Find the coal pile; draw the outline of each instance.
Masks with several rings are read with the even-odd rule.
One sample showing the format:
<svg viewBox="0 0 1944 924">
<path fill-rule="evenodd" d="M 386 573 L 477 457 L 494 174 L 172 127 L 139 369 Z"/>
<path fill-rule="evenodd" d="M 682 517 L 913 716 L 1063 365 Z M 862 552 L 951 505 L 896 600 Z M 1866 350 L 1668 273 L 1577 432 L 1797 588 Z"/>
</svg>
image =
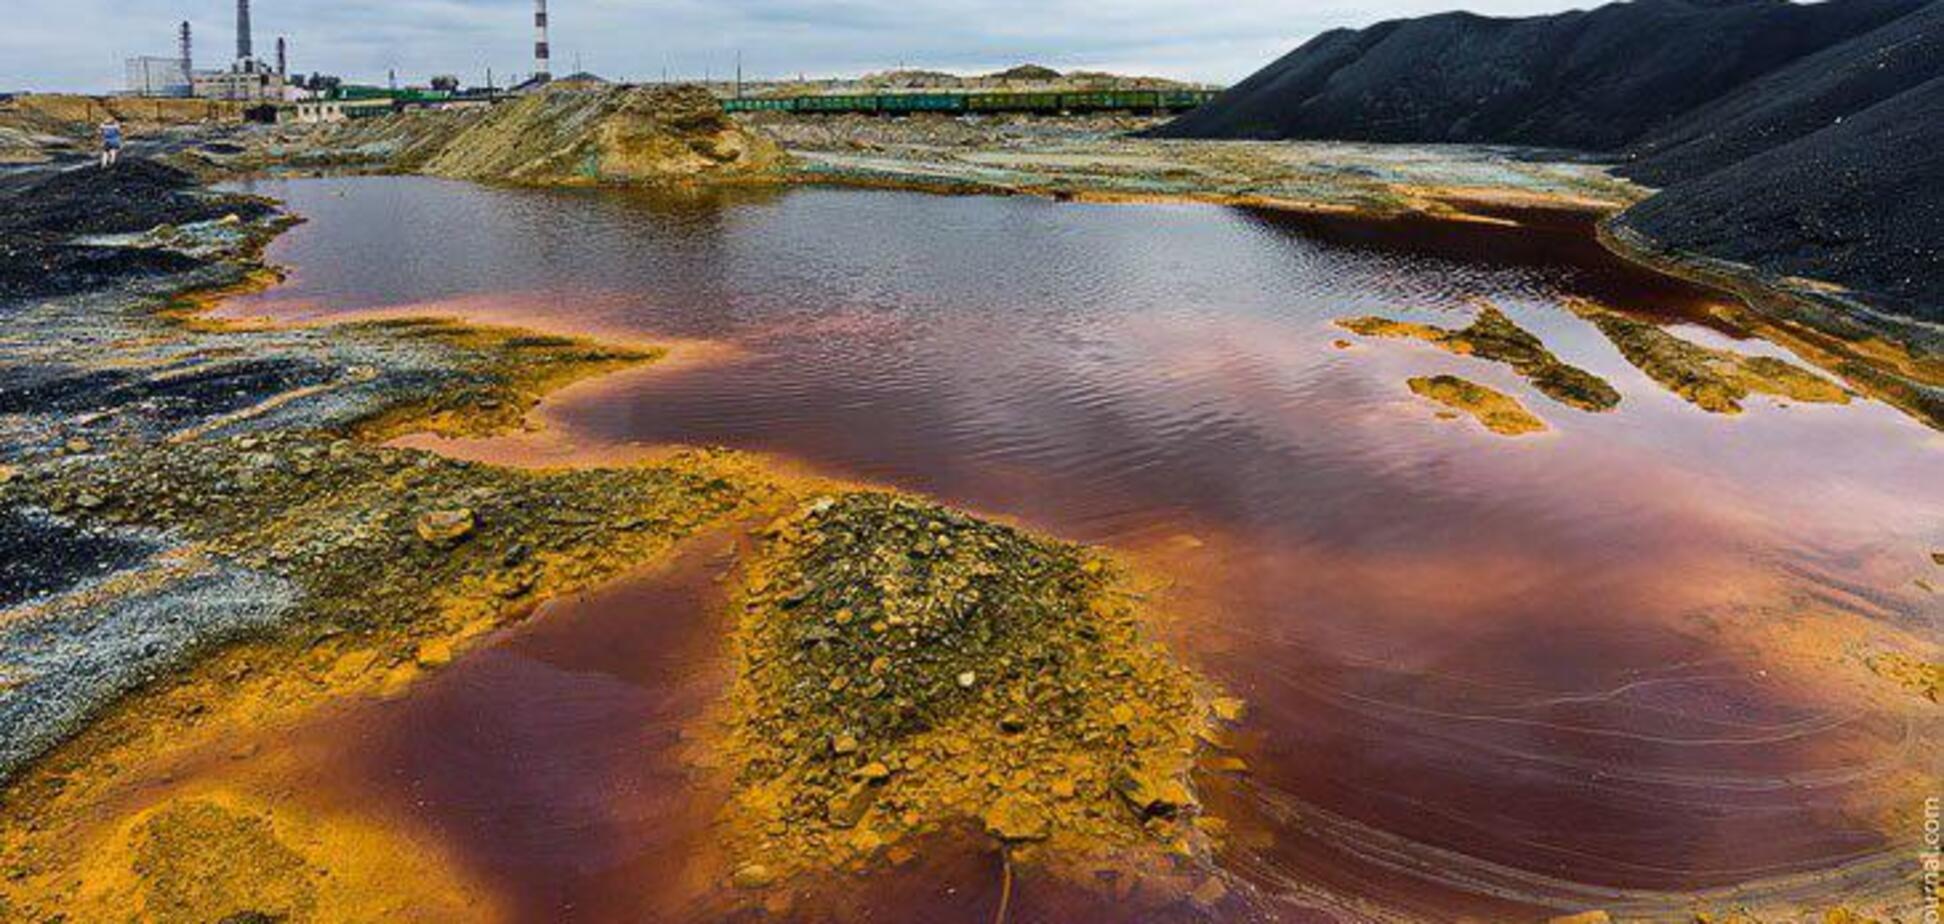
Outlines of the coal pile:
<svg viewBox="0 0 1944 924">
<path fill-rule="evenodd" d="M 1154 132 L 1161 137 L 1354 140 L 1396 142 L 1497 143 L 1612 151 L 1679 116 L 1763 74 L 1883 25 L 1921 6 L 1921 0 L 1845 0 L 1809 5 L 1761 0 L 1710 3 L 1685 0 L 1639 0 L 1547 16 L 1510 19 L 1455 13 L 1386 22 L 1360 31 L 1336 30 L 1319 35 L 1211 102 Z"/>
<path fill-rule="evenodd" d="M 1619 224 L 1668 246 L 1760 266 L 1770 272 L 1836 281 L 1863 295 L 1875 308 L 1933 323 L 1944 322 L 1944 168 L 1944 78 L 1938 78 L 1796 141 L 1714 172 L 1677 183 L 1619 216 Z"/>
<path fill-rule="evenodd" d="M 246 220 L 266 215 L 270 206 L 256 201 L 206 195 L 198 190 L 197 180 L 189 174 L 148 160 L 129 159 L 108 170 L 85 168 L 57 173 L 6 196 L 4 209 L 0 209 L 0 235 L 56 235 L 64 237 L 144 232 L 162 225 L 219 220 L 233 213 Z"/>
<path fill-rule="evenodd" d="M 1771 276 L 1802 276 L 1840 284 L 1882 312 L 1930 321 L 1944 318 L 1944 162 L 1938 157 L 1944 78 L 1944 0 L 1838 0 L 1810 5 L 1761 0 L 1637 0 L 1584 11 L 1515 20 L 1454 13 L 1321 34 L 1202 108 L 1154 131 L 1164 137 L 1490 143 L 1569 148 L 1618 155 L 1622 174 L 1663 191 L 1621 216 L 1619 224 L 1667 247 L 1755 267 Z"/>
<path fill-rule="evenodd" d="M 203 193 L 192 175 L 149 161 L 130 158 L 110 170 L 87 168 L 55 173 L 26 182 L 15 181 L 0 189 L 0 302 L 95 290 L 127 280 L 181 273 L 202 265 L 197 259 L 171 251 L 91 244 L 75 240 L 90 235 L 140 234 L 162 226 L 214 221 L 233 215 L 246 220 L 264 216 L 271 206 L 259 200 Z"/>
</svg>

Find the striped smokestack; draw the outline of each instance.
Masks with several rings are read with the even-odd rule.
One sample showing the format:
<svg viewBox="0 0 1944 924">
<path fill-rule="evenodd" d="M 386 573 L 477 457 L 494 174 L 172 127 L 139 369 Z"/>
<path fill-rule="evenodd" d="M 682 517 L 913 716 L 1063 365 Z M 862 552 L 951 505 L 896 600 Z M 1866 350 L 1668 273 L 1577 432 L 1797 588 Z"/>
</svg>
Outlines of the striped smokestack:
<svg viewBox="0 0 1944 924">
<path fill-rule="evenodd" d="M 535 0 L 535 78 L 542 80 L 550 79 L 550 53 L 548 39 L 547 0 Z"/>
</svg>

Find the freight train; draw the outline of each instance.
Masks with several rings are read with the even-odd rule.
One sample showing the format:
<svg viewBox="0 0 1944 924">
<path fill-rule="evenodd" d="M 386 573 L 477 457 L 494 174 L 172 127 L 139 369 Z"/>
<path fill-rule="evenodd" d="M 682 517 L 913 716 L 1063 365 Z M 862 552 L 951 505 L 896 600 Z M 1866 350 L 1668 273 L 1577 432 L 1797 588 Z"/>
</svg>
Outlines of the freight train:
<svg viewBox="0 0 1944 924">
<path fill-rule="evenodd" d="M 874 113 L 895 114 L 918 113 L 1064 113 L 1114 111 L 1153 112 L 1181 112 L 1196 108 L 1219 94 L 1213 90 L 1114 90 L 1110 91 L 1055 91 L 1033 92 L 851 94 L 735 98 L 722 101 L 725 109 L 731 112 L 780 111 L 803 113 Z"/>
</svg>

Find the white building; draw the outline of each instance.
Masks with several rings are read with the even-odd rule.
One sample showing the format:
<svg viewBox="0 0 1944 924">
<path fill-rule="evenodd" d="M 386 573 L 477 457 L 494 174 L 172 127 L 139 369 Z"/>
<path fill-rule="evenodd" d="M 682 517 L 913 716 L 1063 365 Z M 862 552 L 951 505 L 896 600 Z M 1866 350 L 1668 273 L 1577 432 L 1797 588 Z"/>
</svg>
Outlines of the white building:
<svg viewBox="0 0 1944 924">
<path fill-rule="evenodd" d="M 147 97 L 189 97 L 192 92 L 191 78 L 186 72 L 181 59 L 153 56 L 140 56 L 125 59 L 125 90 L 132 95 Z"/>
<path fill-rule="evenodd" d="M 252 59 L 239 60 L 229 70 L 198 72 L 193 79 L 194 94 L 197 98 L 244 101 L 281 101 L 285 95 L 285 79 L 272 68 Z"/>
</svg>

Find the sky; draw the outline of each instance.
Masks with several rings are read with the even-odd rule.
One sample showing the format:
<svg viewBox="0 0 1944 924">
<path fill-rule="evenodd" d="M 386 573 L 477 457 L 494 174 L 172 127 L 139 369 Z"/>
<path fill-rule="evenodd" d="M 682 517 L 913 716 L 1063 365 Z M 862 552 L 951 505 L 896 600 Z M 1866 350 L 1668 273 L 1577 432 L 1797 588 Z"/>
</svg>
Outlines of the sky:
<svg viewBox="0 0 1944 924">
<path fill-rule="evenodd" d="M 1236 81 L 1320 31 L 1457 8 L 1495 15 L 1522 15 L 1568 8 L 1566 0 L 1125 0 L 549 0 L 555 75 L 581 68 L 615 79 L 722 77 L 733 73 L 738 49 L 749 79 L 855 75 L 903 66 L 976 73 L 1032 61 L 1059 69 L 1105 70 L 1223 83 Z M 467 83 L 482 83 L 490 66 L 497 82 L 531 70 L 531 0 L 253 0 L 256 51 L 267 59 L 277 36 L 288 36 L 293 71 L 334 73 L 352 81 L 382 83 L 394 67 L 402 83 L 423 83 L 431 74 L 457 74 Z M 112 91 L 121 88 L 124 58 L 142 54 L 173 56 L 177 22 L 192 22 L 199 69 L 226 65 L 234 53 L 234 0 L 0 0 L 0 90 Z"/>
</svg>

